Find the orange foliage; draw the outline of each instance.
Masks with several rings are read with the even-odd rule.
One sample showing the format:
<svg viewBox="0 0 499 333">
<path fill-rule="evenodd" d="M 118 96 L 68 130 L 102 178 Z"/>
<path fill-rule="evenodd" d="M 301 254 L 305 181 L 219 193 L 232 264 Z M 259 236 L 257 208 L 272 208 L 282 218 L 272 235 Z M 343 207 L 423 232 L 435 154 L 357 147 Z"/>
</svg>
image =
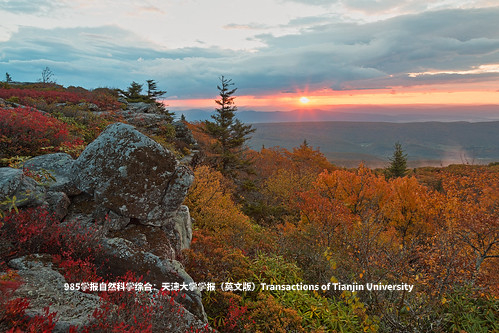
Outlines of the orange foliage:
<svg viewBox="0 0 499 333">
<path fill-rule="evenodd" d="M 485 271 L 481 279 L 482 283 L 497 288 L 499 272 L 497 263 L 499 255 L 499 172 L 494 172 L 485 168 L 473 168 L 469 167 L 461 172 L 448 172 L 443 175 L 443 185 L 446 196 L 446 211 L 449 228 L 452 228 L 461 244 L 469 250 L 469 258 L 474 262 L 473 283 Z"/>
<path fill-rule="evenodd" d="M 233 191 L 228 182 L 219 171 L 216 171 L 207 166 L 199 166 L 194 170 L 195 180 L 184 203 L 190 207 L 191 216 L 197 221 L 196 227 L 215 231 L 230 226 L 236 221 L 244 224 L 249 223 L 249 218 L 242 213 L 238 205 L 233 202 L 232 197 Z"/>
</svg>

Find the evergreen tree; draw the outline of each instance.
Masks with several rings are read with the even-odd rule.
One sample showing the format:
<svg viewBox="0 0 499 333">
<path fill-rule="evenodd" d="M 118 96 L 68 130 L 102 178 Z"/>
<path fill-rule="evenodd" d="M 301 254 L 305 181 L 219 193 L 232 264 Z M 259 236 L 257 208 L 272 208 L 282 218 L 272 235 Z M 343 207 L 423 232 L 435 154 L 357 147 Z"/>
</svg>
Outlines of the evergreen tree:
<svg viewBox="0 0 499 333">
<path fill-rule="evenodd" d="M 147 92 L 147 96 L 152 99 L 155 100 L 159 97 L 160 97 L 167 93 L 166 91 L 162 91 L 157 89 L 157 83 L 153 80 L 146 80 L 148 88 Z"/>
<path fill-rule="evenodd" d="M 158 102 L 158 98 L 166 94 L 168 92 L 166 91 L 158 90 L 157 87 L 157 83 L 153 80 L 146 80 L 148 88 L 147 91 L 147 96 L 150 101 L 155 103 L 159 110 L 162 115 L 168 116 L 168 122 L 172 122 L 174 117 L 174 113 L 167 110 L 165 106 L 162 102 Z"/>
<path fill-rule="evenodd" d="M 127 89 L 128 90 L 124 91 L 120 90 L 120 93 L 125 97 L 127 101 L 132 103 L 137 102 L 146 102 L 147 100 L 146 96 L 142 95 L 143 85 L 133 81 Z"/>
<path fill-rule="evenodd" d="M 157 100 L 160 97 L 167 93 L 163 91 L 157 89 L 157 83 L 153 80 L 146 80 L 147 86 L 147 94 L 142 93 L 143 88 L 143 84 L 140 84 L 134 81 L 130 84 L 126 91 L 120 90 L 119 91 L 126 99 L 130 103 L 142 102 L 156 105 L 158 109 L 160 114 L 167 116 L 167 121 L 172 122 L 175 114 L 166 109 L 165 105 Z"/>
<path fill-rule="evenodd" d="M 244 158 L 244 152 L 247 148 L 245 143 L 251 137 L 247 136 L 255 131 L 252 126 L 243 124 L 240 120 L 235 118 L 235 114 L 237 108 L 234 102 L 235 96 L 233 96 L 237 89 L 230 87 L 234 85 L 231 79 L 227 79 L 223 76 L 220 77 L 221 84 L 216 86 L 219 91 L 220 99 L 215 100 L 219 107 L 216 108 L 216 112 L 212 117 L 213 121 L 205 121 L 206 132 L 217 141 L 212 147 L 215 154 L 213 163 L 214 162 L 223 174 L 233 177 L 238 170 L 247 170 L 251 161 Z"/>
<path fill-rule="evenodd" d="M 390 178 L 394 178 L 401 177 L 405 176 L 407 172 L 407 154 L 404 154 L 401 144 L 398 141 L 394 146 L 394 151 L 392 156 L 390 159 L 390 165 L 387 169 L 387 173 Z"/>
<path fill-rule="evenodd" d="M 11 76 L 7 71 L 5 74 L 5 79 L 6 77 L 5 82 L 7 83 L 11 83 L 13 81 Z"/>
</svg>

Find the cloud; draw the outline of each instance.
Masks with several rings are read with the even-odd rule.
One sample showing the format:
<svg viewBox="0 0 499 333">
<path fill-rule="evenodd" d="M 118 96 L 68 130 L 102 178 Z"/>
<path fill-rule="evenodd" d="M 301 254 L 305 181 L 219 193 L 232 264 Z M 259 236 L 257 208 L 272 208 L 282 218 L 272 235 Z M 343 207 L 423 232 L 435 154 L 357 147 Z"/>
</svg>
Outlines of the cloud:
<svg viewBox="0 0 499 333">
<path fill-rule="evenodd" d="M 57 9 L 64 7 L 64 5 L 59 1 L 53 0 L 0 0 L 0 10 L 13 13 L 24 14 L 38 14 L 42 15 L 50 13 Z"/>
<path fill-rule="evenodd" d="M 243 24 L 230 23 L 232 24 L 228 24 L 223 27 L 224 29 L 249 30 L 261 30 L 269 28 L 269 26 L 267 25 L 255 23 Z"/>
<path fill-rule="evenodd" d="M 483 9 L 444 10 L 401 16 L 369 23 L 341 22 L 337 17 L 321 15 L 304 19 L 300 28 L 299 20 L 291 20 L 289 25 L 295 27 L 294 33 L 278 36 L 268 33 L 253 35 L 261 46 L 252 50 L 231 50 L 199 43 L 199 47 L 168 48 L 151 42 L 135 33 L 113 26 L 45 29 L 22 27 L 7 41 L 0 43 L 0 67 L 10 73 L 15 80 L 35 81 L 44 67 L 49 66 L 63 85 L 82 85 L 88 87 L 108 86 L 124 88 L 132 81 L 157 80 L 161 89 L 180 98 L 204 98 L 216 95 L 217 78 L 222 74 L 232 78 L 242 94 L 270 94 L 283 91 L 293 91 L 297 88 L 341 90 L 391 88 L 453 82 L 472 82 L 497 79 L 498 73 L 487 69 L 498 62 L 499 50 L 498 7 Z M 227 27 L 240 28 L 244 27 L 228 24 Z M 259 26 L 247 25 L 251 29 Z"/>
<path fill-rule="evenodd" d="M 340 1 L 338 0 L 283 0 L 286 1 L 291 2 L 300 3 L 308 5 L 314 5 L 325 6 L 337 3 Z"/>
</svg>

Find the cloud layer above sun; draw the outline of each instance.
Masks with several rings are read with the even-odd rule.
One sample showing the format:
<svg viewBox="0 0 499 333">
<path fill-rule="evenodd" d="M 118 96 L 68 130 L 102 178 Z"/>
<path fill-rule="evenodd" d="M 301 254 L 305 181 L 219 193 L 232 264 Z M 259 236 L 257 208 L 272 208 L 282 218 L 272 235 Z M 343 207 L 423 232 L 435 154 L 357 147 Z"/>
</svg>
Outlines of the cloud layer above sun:
<svg viewBox="0 0 499 333">
<path fill-rule="evenodd" d="M 218 76 L 223 75 L 233 78 L 243 95 L 260 96 L 309 91 L 324 95 L 357 91 L 429 91 L 433 89 L 445 89 L 451 92 L 457 89 L 481 90 L 493 96 L 499 81 L 499 9 L 492 1 L 429 1 L 303 0 L 207 1 L 195 0 L 149 1 L 145 2 L 104 0 L 88 1 L 0 0 L 0 73 L 8 72 L 16 81 L 36 81 L 44 67 L 50 67 L 59 83 L 66 85 L 81 85 L 90 88 L 104 86 L 124 88 L 132 81 L 157 80 L 161 89 L 166 89 L 171 97 L 180 99 L 209 98 L 214 95 Z"/>
</svg>

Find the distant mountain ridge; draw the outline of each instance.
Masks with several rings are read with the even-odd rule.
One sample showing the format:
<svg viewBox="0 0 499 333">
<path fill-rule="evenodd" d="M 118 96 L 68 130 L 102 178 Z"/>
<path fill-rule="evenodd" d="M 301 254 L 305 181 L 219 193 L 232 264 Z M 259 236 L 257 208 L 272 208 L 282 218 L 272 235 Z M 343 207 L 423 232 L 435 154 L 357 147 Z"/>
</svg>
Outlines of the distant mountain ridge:
<svg viewBox="0 0 499 333">
<path fill-rule="evenodd" d="M 305 108 L 288 111 L 263 111 L 241 110 L 236 113 L 237 117 L 242 121 L 246 123 L 302 122 L 327 121 L 383 122 L 409 122 L 440 121 L 444 122 L 455 121 L 481 122 L 488 121 L 499 121 L 499 105 L 457 106 L 412 105 L 408 106 L 373 106 L 369 105 L 363 106 L 356 105 L 352 106 L 343 106 L 331 108 L 327 110 L 309 108 Z M 179 115 L 183 114 L 188 121 L 202 121 L 210 119 L 210 116 L 215 110 L 193 109 L 191 110 L 177 111 L 173 110 Z"/>
<path fill-rule="evenodd" d="M 322 122 L 264 123 L 252 124 L 257 129 L 249 143 L 251 148 L 258 150 L 263 146 L 267 147 L 278 146 L 288 149 L 299 146 L 306 139 L 311 146 L 319 147 L 321 152 L 334 163 L 341 166 L 353 167 L 364 161 L 369 167 L 385 167 L 389 162 L 388 158 L 392 155 L 394 142 L 400 142 L 409 159 L 411 166 L 419 166 L 430 165 L 437 166 L 455 163 L 466 163 L 481 164 L 499 161 L 499 121 L 485 122 L 415 122 L 411 123 L 322 121 Z"/>
</svg>

